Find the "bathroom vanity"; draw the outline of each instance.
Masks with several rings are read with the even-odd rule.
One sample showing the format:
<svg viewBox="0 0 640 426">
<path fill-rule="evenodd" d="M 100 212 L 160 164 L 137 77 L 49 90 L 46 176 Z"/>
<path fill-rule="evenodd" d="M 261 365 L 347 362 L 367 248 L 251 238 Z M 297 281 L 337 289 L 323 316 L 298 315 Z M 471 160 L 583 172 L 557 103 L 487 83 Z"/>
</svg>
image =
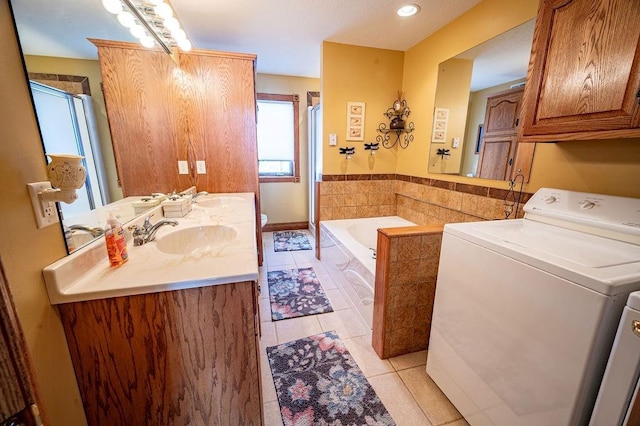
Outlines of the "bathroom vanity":
<svg viewBox="0 0 640 426">
<path fill-rule="evenodd" d="M 252 192 L 232 194 L 216 194 L 200 197 L 186 217 L 177 219 L 179 225 L 159 227 L 155 240 L 140 246 L 129 245 L 129 261 L 118 268 L 109 267 L 102 238 L 45 269 L 44 274 L 51 302 L 59 307 L 88 423 L 97 425 L 132 424 L 262 424 L 259 354 L 258 269 L 255 242 L 255 215 Z M 163 219 L 160 208 L 151 209 L 153 223 Z"/>
</svg>

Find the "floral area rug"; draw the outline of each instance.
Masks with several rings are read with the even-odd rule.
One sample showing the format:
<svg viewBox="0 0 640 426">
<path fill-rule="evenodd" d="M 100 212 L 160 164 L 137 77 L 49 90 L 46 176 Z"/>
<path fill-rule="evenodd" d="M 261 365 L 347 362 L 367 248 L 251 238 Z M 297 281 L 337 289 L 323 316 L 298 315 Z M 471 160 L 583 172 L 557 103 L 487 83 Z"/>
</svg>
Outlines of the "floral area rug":
<svg viewBox="0 0 640 426">
<path fill-rule="evenodd" d="M 368 425 L 396 425 L 392 418 L 344 345 L 335 332 L 331 331 L 267 348 L 267 353 L 280 407 L 281 415 L 285 425 L 305 426 L 318 425 Z"/>
<path fill-rule="evenodd" d="M 334 311 L 324 292 L 320 283 L 312 267 L 308 268 L 294 269 L 278 271 L 269 271 L 267 275 L 271 306 L 272 318 L 275 321 L 284 319 L 330 312 Z"/>
<path fill-rule="evenodd" d="M 312 250 L 312 247 L 307 237 L 304 232 L 296 231 L 286 231 L 282 232 L 274 232 L 274 252 L 307 250 Z"/>
</svg>

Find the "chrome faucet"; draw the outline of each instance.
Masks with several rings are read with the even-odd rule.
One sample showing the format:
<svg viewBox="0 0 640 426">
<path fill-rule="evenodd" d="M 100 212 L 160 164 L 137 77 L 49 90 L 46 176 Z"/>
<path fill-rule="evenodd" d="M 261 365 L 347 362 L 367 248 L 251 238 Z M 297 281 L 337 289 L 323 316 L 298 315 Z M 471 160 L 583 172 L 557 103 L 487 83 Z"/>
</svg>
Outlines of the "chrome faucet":
<svg viewBox="0 0 640 426">
<path fill-rule="evenodd" d="M 155 240 L 155 234 L 159 228 L 165 225 L 177 226 L 178 222 L 174 220 L 161 220 L 155 223 L 156 224 L 151 224 L 150 220 L 153 214 L 146 217 L 142 226 L 136 225 L 130 226 L 129 229 L 133 231 L 134 245 L 139 246 L 151 241 Z"/>
<path fill-rule="evenodd" d="M 89 233 L 94 237 L 98 237 L 103 235 L 104 234 L 104 230 L 102 228 L 98 227 L 90 227 L 85 225 L 75 224 L 76 225 L 71 225 L 67 228 L 70 230 L 76 230 L 85 232 Z"/>
<path fill-rule="evenodd" d="M 206 191 L 202 191 L 197 193 L 196 193 L 192 195 L 192 203 L 196 203 L 196 199 L 201 196 L 210 194 Z"/>
</svg>

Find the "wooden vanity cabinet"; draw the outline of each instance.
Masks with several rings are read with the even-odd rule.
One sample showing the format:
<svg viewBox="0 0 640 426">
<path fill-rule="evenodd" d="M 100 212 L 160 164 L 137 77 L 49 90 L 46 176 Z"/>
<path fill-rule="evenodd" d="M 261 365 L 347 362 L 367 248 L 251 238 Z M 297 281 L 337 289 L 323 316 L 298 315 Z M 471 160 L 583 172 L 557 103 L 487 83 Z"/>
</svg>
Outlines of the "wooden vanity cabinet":
<svg viewBox="0 0 640 426">
<path fill-rule="evenodd" d="M 181 424 L 221 425 L 262 425 L 261 383 L 258 328 L 257 282 L 249 281 L 221 285 L 63 304 L 59 307 L 88 423 L 92 425 L 158 425 Z"/>
<path fill-rule="evenodd" d="M 634 0 L 542 0 L 538 12 L 523 104 L 519 141 L 532 142 L 633 137 L 640 137 L 640 1 Z"/>
<path fill-rule="evenodd" d="M 517 134 L 521 110 L 523 94 L 523 88 L 516 88 L 493 94 L 487 98 L 484 126 L 484 132 L 478 165 L 478 177 L 499 180 L 513 179 L 520 172 L 525 178 L 528 182 L 535 145 L 528 144 L 524 146 L 518 143 Z"/>
</svg>

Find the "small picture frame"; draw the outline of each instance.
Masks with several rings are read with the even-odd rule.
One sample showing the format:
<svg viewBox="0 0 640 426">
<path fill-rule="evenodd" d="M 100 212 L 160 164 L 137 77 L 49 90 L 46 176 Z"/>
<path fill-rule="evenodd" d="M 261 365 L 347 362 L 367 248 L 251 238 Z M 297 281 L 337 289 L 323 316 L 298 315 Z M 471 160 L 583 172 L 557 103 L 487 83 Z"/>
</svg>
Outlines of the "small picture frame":
<svg viewBox="0 0 640 426">
<path fill-rule="evenodd" d="M 365 102 L 347 102 L 347 133 L 346 140 L 363 141 L 364 139 Z"/>
<path fill-rule="evenodd" d="M 432 136 L 432 143 L 445 143 L 448 124 L 449 109 L 445 108 L 435 108 L 433 129 Z"/>
</svg>

